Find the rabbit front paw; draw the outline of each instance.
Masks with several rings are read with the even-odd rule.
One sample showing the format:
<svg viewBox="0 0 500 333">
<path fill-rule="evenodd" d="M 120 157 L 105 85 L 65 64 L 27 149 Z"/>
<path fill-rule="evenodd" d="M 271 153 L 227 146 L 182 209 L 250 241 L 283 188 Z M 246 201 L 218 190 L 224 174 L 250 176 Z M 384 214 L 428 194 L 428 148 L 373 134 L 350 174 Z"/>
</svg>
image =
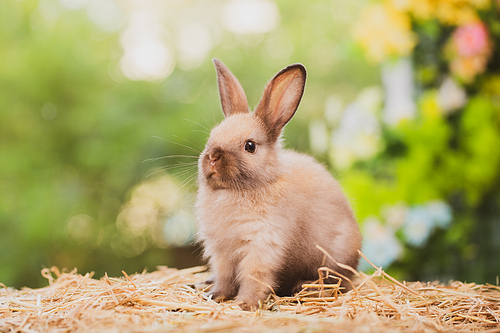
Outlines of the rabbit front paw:
<svg viewBox="0 0 500 333">
<path fill-rule="evenodd" d="M 234 298 L 235 294 L 235 293 L 231 285 L 224 285 L 216 282 L 214 286 L 212 288 L 207 294 L 212 295 L 212 299 L 218 302 L 220 302 L 224 300 Z"/>
</svg>

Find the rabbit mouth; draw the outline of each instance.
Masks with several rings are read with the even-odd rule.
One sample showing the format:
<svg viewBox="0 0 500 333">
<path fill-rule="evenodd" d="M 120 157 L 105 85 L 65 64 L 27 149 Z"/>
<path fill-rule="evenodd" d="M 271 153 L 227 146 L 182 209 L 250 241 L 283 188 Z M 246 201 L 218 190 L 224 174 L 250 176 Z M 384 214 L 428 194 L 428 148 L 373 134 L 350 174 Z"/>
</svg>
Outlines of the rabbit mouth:
<svg viewBox="0 0 500 333">
<path fill-rule="evenodd" d="M 221 179 L 220 175 L 215 171 L 213 170 L 207 174 L 206 179 L 209 180 L 215 179 L 217 180 L 221 180 Z"/>
<path fill-rule="evenodd" d="M 210 162 L 205 166 L 206 170 L 206 178 L 209 179 L 215 178 L 220 180 L 221 178 L 220 167 L 221 166 L 213 162 Z"/>
<path fill-rule="evenodd" d="M 208 173 L 207 173 L 205 178 L 208 186 L 215 190 L 218 189 L 226 189 L 230 187 L 224 180 L 219 173 L 215 172 L 210 172 Z"/>
<path fill-rule="evenodd" d="M 220 166 L 216 166 L 214 167 L 208 166 L 205 170 L 204 176 L 206 184 L 214 190 L 219 189 L 225 189 L 234 188 L 236 182 L 230 174 L 229 175 L 227 170 Z"/>
<path fill-rule="evenodd" d="M 220 185 L 220 184 L 224 183 L 223 178 L 217 167 L 213 165 L 209 165 L 211 166 L 206 167 L 204 172 L 205 176 L 205 180 L 210 184 L 216 184 Z"/>
<path fill-rule="evenodd" d="M 209 174 L 212 176 L 213 175 L 218 175 L 217 167 L 215 163 L 211 163 L 210 168 Z"/>
</svg>

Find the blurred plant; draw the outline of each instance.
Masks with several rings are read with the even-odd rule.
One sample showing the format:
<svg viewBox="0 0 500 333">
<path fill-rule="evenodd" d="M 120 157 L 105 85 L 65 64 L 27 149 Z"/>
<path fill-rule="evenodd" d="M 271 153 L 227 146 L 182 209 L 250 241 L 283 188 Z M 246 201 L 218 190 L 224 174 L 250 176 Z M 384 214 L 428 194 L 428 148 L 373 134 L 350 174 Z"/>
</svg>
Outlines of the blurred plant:
<svg viewBox="0 0 500 333">
<path fill-rule="evenodd" d="M 355 198 L 356 210 L 364 231 L 364 253 L 377 264 L 390 267 L 399 275 L 413 274 L 410 278 L 431 279 L 447 276 L 457 278 L 493 282 L 500 269 L 500 263 L 489 254 L 500 251 L 498 221 L 500 194 L 500 123 L 500 65 L 498 61 L 500 34 L 499 3 L 486 0 L 448 0 L 444 1 L 418 0 L 384 0 L 379 3 L 369 5 L 360 16 L 354 34 L 370 60 L 383 63 L 384 106 L 372 102 L 373 111 L 358 117 L 359 107 L 339 108 L 337 119 L 356 118 L 348 132 L 352 136 L 340 144 L 348 151 L 342 154 L 330 154 L 330 159 L 350 197 Z M 366 147 L 379 147 L 367 155 L 356 154 L 354 135 L 365 128 L 368 121 L 377 129 L 377 136 L 371 136 Z M 345 127 L 341 121 L 330 126 L 326 131 L 333 139 L 344 135 Z M 336 140 L 332 139 L 329 150 L 338 150 Z M 343 155 L 350 156 L 347 164 Z"/>
<path fill-rule="evenodd" d="M 395 235 L 396 229 L 390 225 L 384 224 L 376 217 L 368 217 L 363 222 L 363 246 L 362 251 L 369 256 L 369 259 L 377 266 L 387 267 L 401 256 L 403 252 L 403 247 L 399 239 Z M 366 260 L 362 259 L 359 265 L 359 269 L 364 270 L 371 268 L 371 267 Z"/>
<path fill-rule="evenodd" d="M 409 55 L 415 45 L 416 40 L 414 32 L 411 29 L 411 21 L 409 16 L 405 13 L 397 9 L 391 1 L 386 1 L 381 4 L 375 4 L 364 8 L 360 18 L 361 23 L 356 26 L 354 34 L 366 51 L 368 56 L 375 61 L 380 61 L 392 56 Z"/>
<path fill-rule="evenodd" d="M 117 254 L 124 254 L 131 257 L 138 256 L 152 246 L 163 248 L 170 246 L 184 246 L 193 241 L 195 230 L 195 223 L 189 206 L 193 201 L 188 193 L 180 190 L 181 186 L 169 175 L 165 173 L 161 175 L 156 175 L 153 179 L 144 181 L 132 189 L 130 200 L 123 204 L 118 215 L 116 224 L 120 237 L 117 237 L 112 245 Z"/>
<path fill-rule="evenodd" d="M 460 26 L 455 30 L 445 47 L 445 52 L 449 62 L 450 71 L 458 78 L 465 83 L 472 83 L 476 76 L 484 72 L 491 54 L 491 47 L 489 39 L 489 35 L 486 26 L 480 21 Z"/>
<path fill-rule="evenodd" d="M 500 269 L 494 255 L 500 251 L 498 226 L 500 145 L 499 116 L 500 86 L 498 1 L 478 0 L 386 0 L 362 10 L 368 0 L 353 1 L 333 0 L 303 1 L 297 0 L 131 1 L 99 0 L 0 0 L 0 247 L 0 282 L 17 287 L 45 284 L 38 271 L 44 266 L 76 267 L 80 270 L 112 275 L 163 265 L 174 265 L 176 247 L 192 236 L 192 219 L 186 207 L 168 202 L 184 202 L 184 184 L 196 171 L 171 176 L 171 167 L 180 161 L 174 156 L 190 154 L 195 159 L 206 137 L 205 131 L 221 118 L 211 57 L 220 57 L 241 80 L 252 106 L 260 98 L 263 81 L 288 63 L 303 62 L 308 69 L 308 85 L 300 111 L 286 129 L 286 142 L 295 149 L 306 150 L 308 146 L 335 169 L 365 227 L 366 252 L 382 253 L 379 263 L 409 278 L 433 278 L 437 275 L 488 283 Z M 378 86 L 379 69 L 367 65 L 347 32 L 361 11 L 363 18 L 355 31 L 369 58 L 382 63 L 382 87 Z M 438 210 L 454 216 L 451 224 L 432 216 L 429 206 L 438 201 Z M 150 179 L 145 176 L 167 164 L 168 171 Z M 173 157 L 146 163 L 141 161 L 165 155 Z M 176 144 L 151 137 L 175 138 Z M 187 256 L 176 262 L 185 265 Z"/>
<path fill-rule="evenodd" d="M 367 160 L 371 158 L 381 150 L 381 143 L 380 137 L 381 131 L 380 124 L 376 116 L 382 101 L 381 90 L 377 87 L 367 88 L 360 92 L 354 102 L 346 106 L 337 124 L 333 125 L 337 128 L 331 135 L 329 155 L 331 163 L 339 169 L 345 169 L 351 167 L 355 161 L 363 160 Z"/>
<path fill-rule="evenodd" d="M 1 0 L 0 8 L 0 283 L 19 288 L 25 286 L 36 287 L 46 283 L 39 273 L 43 266 L 76 267 L 81 271 L 95 271 L 96 275 L 120 275 L 122 270 L 129 272 L 153 269 L 158 265 L 195 265 L 194 248 L 179 249 L 193 234 L 193 220 L 185 204 L 195 188 L 184 184 L 197 174 L 195 168 L 174 173 L 175 165 L 187 166 L 185 156 L 195 162 L 210 128 L 222 117 L 211 56 L 221 58 L 241 80 L 251 105 L 255 105 L 262 94 L 262 84 L 276 71 L 293 62 L 303 62 L 309 70 L 308 91 L 295 120 L 286 127 L 287 143 L 299 150 L 307 149 L 307 122 L 320 108 L 321 103 L 334 91 L 348 99 L 362 86 L 377 80 L 378 70 L 366 64 L 362 54 L 352 47 L 353 40 L 345 31 L 366 1 L 321 0 L 308 3 L 298 0 L 131 1 L 111 0 Z M 161 168 L 165 171 L 149 177 L 145 176 Z M 325 142 L 323 149 L 328 148 L 329 135 Z M 186 255 L 177 258 L 181 250 Z"/>
<path fill-rule="evenodd" d="M 444 229 L 448 228 L 452 219 L 451 210 L 448 204 L 442 201 L 436 200 L 432 200 L 420 205 L 407 206 L 403 201 L 390 206 L 385 206 L 380 214 L 386 223 L 381 222 L 377 217 L 371 216 L 362 221 L 363 227 L 363 252 L 375 265 L 387 267 L 397 260 L 402 258 L 403 254 L 404 244 L 415 247 L 420 247 L 424 246 L 434 231 L 439 228 Z M 360 267 L 362 269 L 372 268 L 366 261 L 362 260 Z"/>
<path fill-rule="evenodd" d="M 384 0 L 379 4 L 368 5 L 363 11 L 356 27 L 354 33 L 360 44 L 365 50 L 370 59 L 379 62 L 389 58 L 409 55 L 417 44 L 422 41 L 422 36 L 416 30 L 414 25 L 424 25 L 429 24 L 441 26 L 445 28 L 451 26 L 460 26 L 452 37 L 459 48 L 459 52 L 465 51 L 469 57 L 478 53 L 485 55 L 488 46 L 487 37 L 488 33 L 481 23 L 479 11 L 489 10 L 492 6 L 491 0 L 445 0 L 441 1 L 427 0 Z"/>
</svg>

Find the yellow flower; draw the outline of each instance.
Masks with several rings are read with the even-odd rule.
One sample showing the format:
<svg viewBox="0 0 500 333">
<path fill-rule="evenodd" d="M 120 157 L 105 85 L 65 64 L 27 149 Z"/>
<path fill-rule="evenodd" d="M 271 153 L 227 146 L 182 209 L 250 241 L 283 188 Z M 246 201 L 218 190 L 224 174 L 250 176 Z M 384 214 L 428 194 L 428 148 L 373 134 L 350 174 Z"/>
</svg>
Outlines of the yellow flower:
<svg viewBox="0 0 500 333">
<path fill-rule="evenodd" d="M 394 6 L 389 3 L 370 5 L 364 9 L 354 31 L 355 37 L 365 49 L 369 58 L 375 61 L 379 62 L 391 56 L 396 56 L 409 55 L 415 46 L 416 38 L 415 34 L 411 30 L 411 21 L 409 16 L 405 13 L 396 9 Z"/>
<path fill-rule="evenodd" d="M 409 8 L 408 12 L 412 14 L 417 20 L 422 20 L 422 21 L 431 19 L 435 16 L 436 8 L 436 1 L 432 0 L 409 0 Z"/>
<path fill-rule="evenodd" d="M 355 37 L 365 50 L 369 58 L 378 62 L 382 61 L 389 57 L 409 55 L 412 51 L 417 41 L 416 34 L 412 31 L 411 20 L 424 21 L 437 19 L 441 24 L 455 26 L 474 23 L 479 21 L 478 10 L 484 10 L 489 8 L 492 0 L 382 0 L 382 3 L 368 6 L 362 12 L 354 31 Z"/>
<path fill-rule="evenodd" d="M 477 14 L 477 10 L 483 10 L 489 8 L 491 0 L 390 0 L 396 7 L 398 3 L 399 5 L 397 8 L 406 12 L 415 18 L 415 19 L 424 21 L 435 18 L 444 24 L 451 25 L 460 25 L 477 21 L 479 18 Z"/>
<path fill-rule="evenodd" d="M 429 118 L 436 118 L 441 117 L 442 113 L 438 100 L 437 94 L 438 93 L 434 90 L 426 92 L 422 96 L 420 102 L 420 108 L 424 117 Z"/>
<path fill-rule="evenodd" d="M 484 10 L 489 9 L 489 8 L 491 4 L 491 0 L 468 0 L 469 4 L 480 10 Z"/>
<path fill-rule="evenodd" d="M 487 64 L 487 57 L 475 56 L 473 57 L 469 57 L 457 58 L 453 59 L 450 63 L 450 70 L 460 79 L 465 83 L 471 83 L 474 79 L 477 74 L 484 72 Z"/>
<path fill-rule="evenodd" d="M 470 23 L 479 20 L 476 9 L 466 0 L 441 0 L 437 1 L 436 8 L 436 16 L 443 24 L 454 25 L 460 25 Z"/>
</svg>

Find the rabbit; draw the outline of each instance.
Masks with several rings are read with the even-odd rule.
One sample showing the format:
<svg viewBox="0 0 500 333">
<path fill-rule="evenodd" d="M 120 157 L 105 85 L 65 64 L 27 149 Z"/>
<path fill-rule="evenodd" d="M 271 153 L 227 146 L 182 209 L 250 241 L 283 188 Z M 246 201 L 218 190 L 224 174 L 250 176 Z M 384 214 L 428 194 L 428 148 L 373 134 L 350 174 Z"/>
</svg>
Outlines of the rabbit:
<svg viewBox="0 0 500 333">
<path fill-rule="evenodd" d="M 346 280 L 352 278 L 353 272 L 338 266 L 336 262 L 356 268 L 358 264 L 361 236 L 352 210 L 338 183 L 325 168 L 311 157 L 282 147 L 281 132 L 294 115 L 303 95 L 306 79 L 306 68 L 300 64 L 293 64 L 280 71 L 270 80 L 265 88 L 262 98 L 254 112 L 250 111 L 245 94 L 238 80 L 220 60 L 212 59 L 216 69 L 221 105 L 225 120 L 212 129 L 205 148 L 198 160 L 198 190 L 196 198 L 195 209 L 198 226 L 198 241 L 204 246 L 204 256 L 208 261 L 212 276 L 208 282 L 213 284 L 210 292 L 215 300 L 234 299 L 245 310 L 254 310 L 273 292 L 280 296 L 290 295 L 301 290 L 302 284 L 318 279 L 318 268 L 325 266 L 331 268 L 342 278 L 342 285 L 348 289 L 350 285 Z M 335 261 L 328 258 L 318 249 L 317 245 L 326 250 Z M 329 278 L 326 283 L 336 283 L 338 279 Z"/>
</svg>

